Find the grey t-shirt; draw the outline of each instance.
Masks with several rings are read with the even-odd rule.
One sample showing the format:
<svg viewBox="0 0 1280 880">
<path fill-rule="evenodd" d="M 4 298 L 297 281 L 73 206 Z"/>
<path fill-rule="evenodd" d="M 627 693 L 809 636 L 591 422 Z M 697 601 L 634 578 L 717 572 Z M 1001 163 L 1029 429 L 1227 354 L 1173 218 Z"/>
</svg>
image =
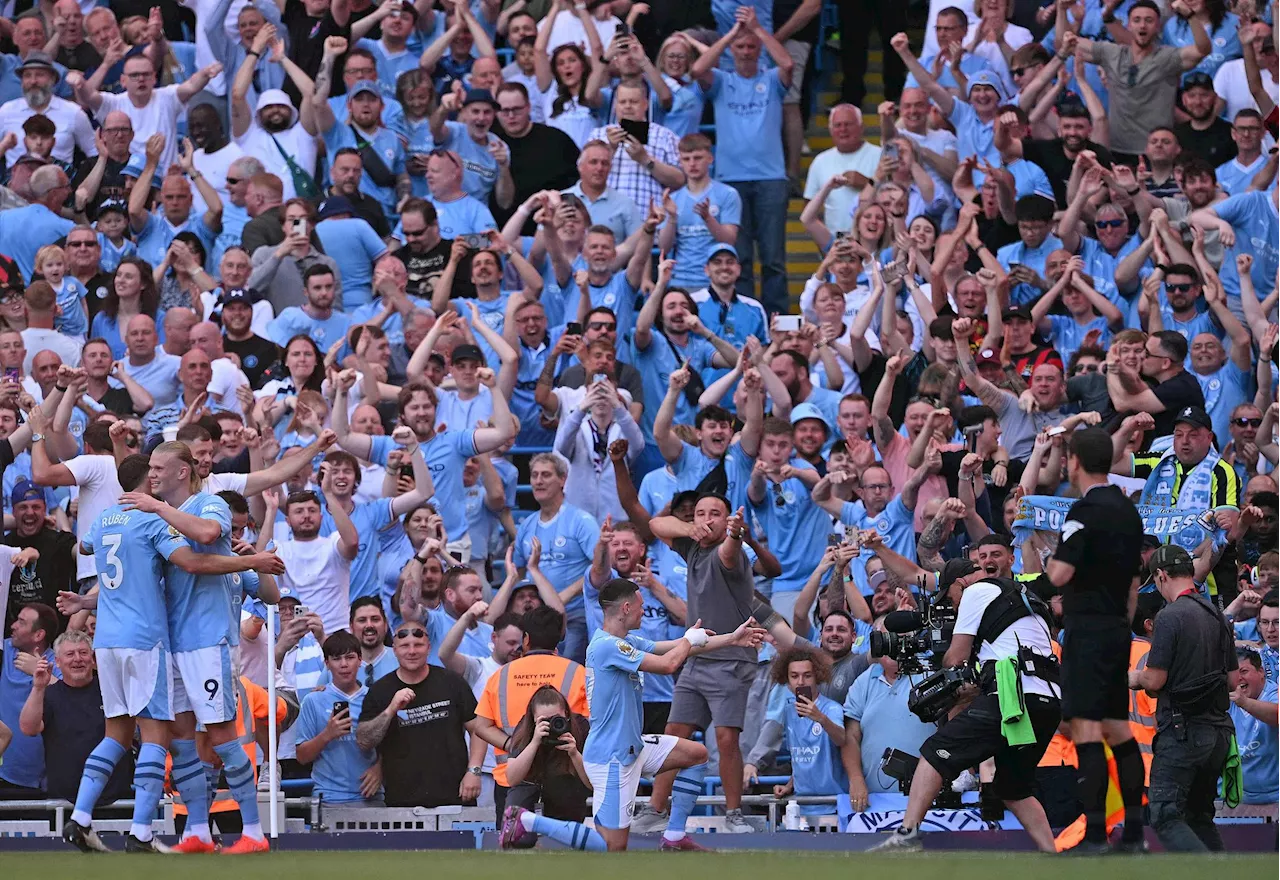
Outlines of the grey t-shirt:
<svg viewBox="0 0 1280 880">
<path fill-rule="evenodd" d="M 1238 668 L 1233 635 L 1218 610 L 1198 596 L 1188 595 L 1179 598 L 1162 609 L 1155 618 L 1147 664 L 1150 668 L 1166 670 L 1168 677 L 1157 704 L 1156 717 L 1158 731 L 1163 731 L 1172 724 L 1173 696 L 1190 683 L 1214 673 L 1221 673 L 1213 708 L 1187 717 L 1191 721 L 1226 728 L 1234 727 L 1229 712 L 1228 673 Z"/>
<path fill-rule="evenodd" d="M 674 542 L 673 549 L 685 559 L 687 564 L 687 622 L 702 621 L 702 626 L 720 634 L 732 633 L 749 617 L 754 589 L 754 580 L 750 564 L 745 553 L 739 550 L 738 566 L 732 570 L 726 568 L 720 559 L 718 546 L 705 548 L 687 537 Z M 745 647 L 726 647 L 700 655 L 708 659 L 757 661 L 757 650 Z"/>
<path fill-rule="evenodd" d="M 1024 462 L 1030 457 L 1036 437 L 1041 430 L 1058 425 L 1067 417 L 1068 413 L 1061 407 L 1052 411 L 1026 413 L 1019 406 L 1018 397 L 1010 392 L 1002 391 L 1003 404 L 994 408 L 1002 429 L 1001 445 L 1007 448 L 1011 458 Z"/>
<path fill-rule="evenodd" d="M 1135 64 L 1129 47 L 1096 41 L 1093 45 L 1093 60 L 1105 71 L 1110 90 L 1109 103 L 1110 146 L 1113 151 L 1137 155 L 1145 151 L 1148 133 L 1155 128 L 1172 126 L 1173 112 L 1183 69 L 1180 52 L 1177 47 L 1159 46 L 1140 63 Z"/>
</svg>

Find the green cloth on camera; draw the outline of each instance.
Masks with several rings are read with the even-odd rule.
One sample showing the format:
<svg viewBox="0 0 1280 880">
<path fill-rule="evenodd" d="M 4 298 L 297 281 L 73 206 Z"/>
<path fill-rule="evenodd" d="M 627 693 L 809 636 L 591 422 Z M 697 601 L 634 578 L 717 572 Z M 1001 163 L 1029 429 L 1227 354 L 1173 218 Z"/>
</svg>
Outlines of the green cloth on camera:
<svg viewBox="0 0 1280 880">
<path fill-rule="evenodd" d="M 1026 709 L 1021 686 L 1020 672 L 1017 657 L 1007 657 L 995 661 L 997 693 L 1002 722 L 1002 733 L 1009 745 L 1015 747 L 1036 743 L 1036 738 L 1033 726 Z"/>
<path fill-rule="evenodd" d="M 1230 739 L 1228 752 L 1223 765 L 1221 780 L 1221 796 L 1227 807 L 1233 809 L 1239 805 L 1242 799 L 1243 783 L 1241 760 L 1235 735 L 1233 734 Z"/>
</svg>

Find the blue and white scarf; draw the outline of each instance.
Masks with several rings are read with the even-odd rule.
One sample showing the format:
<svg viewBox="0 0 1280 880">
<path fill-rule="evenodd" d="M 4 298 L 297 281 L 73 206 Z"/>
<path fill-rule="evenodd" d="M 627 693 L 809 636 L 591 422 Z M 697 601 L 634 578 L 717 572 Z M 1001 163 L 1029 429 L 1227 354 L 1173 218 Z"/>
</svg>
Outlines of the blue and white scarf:
<svg viewBox="0 0 1280 880">
<path fill-rule="evenodd" d="M 1178 461 L 1173 451 L 1167 452 L 1150 474 L 1142 493 L 1142 504 L 1188 510 L 1202 511 L 1212 507 L 1212 484 L 1214 467 L 1220 458 L 1219 453 L 1211 447 L 1203 460 L 1185 475 L 1179 488 L 1177 501 L 1173 502 L 1173 492 L 1177 475 Z"/>
<path fill-rule="evenodd" d="M 1195 511 L 1144 504 L 1138 504 L 1137 508 L 1143 520 L 1144 533 L 1157 537 L 1164 543 L 1174 543 L 1191 552 L 1202 543 L 1206 536 L 1214 536 L 1216 545 L 1220 538 L 1221 529 L 1206 529 L 1199 520 L 1204 509 Z M 1012 529 L 1015 546 L 1020 546 L 1035 531 L 1060 532 L 1068 512 L 1077 499 L 1043 495 L 1031 495 L 1020 499 Z"/>
</svg>

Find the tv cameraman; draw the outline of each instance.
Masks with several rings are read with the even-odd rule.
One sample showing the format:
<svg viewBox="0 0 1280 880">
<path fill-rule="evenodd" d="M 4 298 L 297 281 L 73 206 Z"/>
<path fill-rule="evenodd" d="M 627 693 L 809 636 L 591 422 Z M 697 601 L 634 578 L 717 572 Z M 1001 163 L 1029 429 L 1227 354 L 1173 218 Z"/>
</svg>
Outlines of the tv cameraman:
<svg viewBox="0 0 1280 880">
<path fill-rule="evenodd" d="M 1061 720 L 1059 678 L 1048 625 L 1035 613 L 1031 598 L 1012 579 L 992 578 L 966 558 L 947 562 L 938 578 L 939 590 L 957 609 L 957 623 L 942 665 L 949 669 L 977 661 L 978 696 L 925 742 L 911 785 L 907 809 L 899 828 L 873 850 L 883 852 L 909 852 L 922 850 L 919 826 L 944 783 L 957 778 L 963 770 L 995 757 L 994 795 L 1003 799 L 1042 852 L 1055 852 L 1054 836 L 1041 805 L 1033 795 L 1036 767 Z M 1004 725 L 1001 719 L 1021 690 L 1025 707 L 1018 724 Z M 1000 700 L 997 682 L 1006 699 Z"/>
</svg>

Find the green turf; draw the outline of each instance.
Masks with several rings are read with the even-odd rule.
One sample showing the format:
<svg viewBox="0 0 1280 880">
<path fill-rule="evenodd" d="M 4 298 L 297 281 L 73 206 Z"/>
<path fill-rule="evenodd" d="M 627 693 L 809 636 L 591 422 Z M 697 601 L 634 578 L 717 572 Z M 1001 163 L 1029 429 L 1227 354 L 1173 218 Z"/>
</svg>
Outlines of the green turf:
<svg viewBox="0 0 1280 880">
<path fill-rule="evenodd" d="M 699 855 L 640 852 L 611 855 L 564 852 L 515 853 L 439 851 L 423 852 L 344 852 L 277 853 L 235 859 L 233 869 L 222 856 L 136 857 L 65 854 L 6 854 L 2 860 L 6 877 L 72 878 L 78 875 L 96 880 L 137 880 L 150 872 L 151 862 L 166 862 L 161 870 L 167 878 L 174 876 L 172 861 L 181 858 L 180 880 L 288 880 L 295 877 L 310 880 L 416 877 L 425 874 L 459 880 L 561 880 L 572 878 L 623 876 L 654 878 L 696 877 L 700 880 L 741 880 L 766 877 L 793 880 L 849 880 L 851 870 L 876 880 L 918 880 L 945 872 L 947 880 L 990 880 L 1021 875 L 1039 880 L 1125 880 L 1157 870 L 1162 880 L 1203 880 L 1212 873 L 1241 877 L 1275 877 L 1277 859 L 1274 854 L 1200 857 L 1152 855 L 1143 858 L 1059 859 L 1028 854 L 944 853 L 889 857 L 850 853 L 750 852 Z"/>
</svg>

